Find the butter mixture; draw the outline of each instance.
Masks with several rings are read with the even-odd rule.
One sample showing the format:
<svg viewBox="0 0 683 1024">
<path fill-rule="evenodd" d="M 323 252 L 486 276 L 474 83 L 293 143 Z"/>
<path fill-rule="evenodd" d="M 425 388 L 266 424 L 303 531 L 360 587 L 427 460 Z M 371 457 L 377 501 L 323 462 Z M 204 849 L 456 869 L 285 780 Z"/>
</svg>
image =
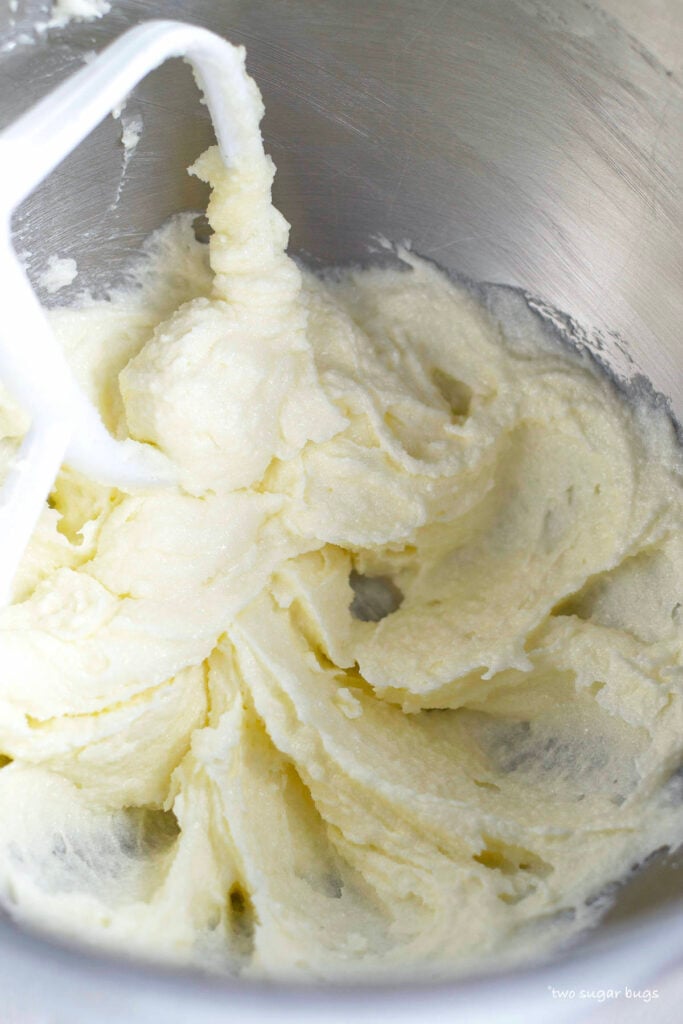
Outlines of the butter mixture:
<svg viewBox="0 0 683 1024">
<path fill-rule="evenodd" d="M 546 951 L 598 919 L 607 887 L 656 848 L 683 839 L 682 503 L 680 450 L 667 415 L 647 404 L 629 403 L 593 364 L 522 321 L 514 327 L 431 265 L 404 251 L 400 267 L 346 270 L 322 277 L 303 270 L 285 254 L 289 226 L 271 204 L 272 165 L 253 140 L 229 170 L 214 148 L 193 169 L 211 185 L 209 247 L 195 241 L 188 216 L 175 221 L 150 241 L 137 285 L 51 316 L 75 372 L 114 435 L 156 445 L 179 469 L 178 488 L 125 494 L 63 468 L 21 567 L 12 604 L 0 612 L 0 903 L 16 919 L 124 951 L 248 975 L 328 978 L 406 972 L 433 977 Z M 0 460 L 8 466 L 28 423 L 7 395 L 0 402 Z"/>
</svg>

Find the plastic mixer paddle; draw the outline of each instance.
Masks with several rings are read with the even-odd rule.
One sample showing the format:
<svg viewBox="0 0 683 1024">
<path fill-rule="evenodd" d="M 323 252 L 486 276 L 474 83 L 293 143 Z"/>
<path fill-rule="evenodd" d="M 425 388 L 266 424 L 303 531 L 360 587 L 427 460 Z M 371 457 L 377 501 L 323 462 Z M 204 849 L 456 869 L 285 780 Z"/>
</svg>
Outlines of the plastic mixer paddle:
<svg viewBox="0 0 683 1024">
<path fill-rule="evenodd" d="M 199 86 L 205 96 L 223 158 L 229 166 L 260 138 L 252 117 L 246 115 L 249 84 L 239 49 L 207 30 L 173 21 L 150 21 L 127 32 L 90 63 L 0 134 L 0 165 L 3 169 L 0 201 L 3 229 L 0 239 L 0 278 L 3 282 L 3 314 L 0 326 L 0 380 L 32 420 L 0 491 L 0 602 L 9 600 L 16 570 L 62 464 L 67 464 L 99 482 L 125 490 L 174 485 L 177 477 L 172 463 L 157 448 L 130 440 L 116 441 L 106 429 L 98 412 L 77 384 L 11 241 L 11 217 L 15 209 L 133 88 L 146 75 L 170 57 L 185 57 L 193 66 Z"/>
</svg>

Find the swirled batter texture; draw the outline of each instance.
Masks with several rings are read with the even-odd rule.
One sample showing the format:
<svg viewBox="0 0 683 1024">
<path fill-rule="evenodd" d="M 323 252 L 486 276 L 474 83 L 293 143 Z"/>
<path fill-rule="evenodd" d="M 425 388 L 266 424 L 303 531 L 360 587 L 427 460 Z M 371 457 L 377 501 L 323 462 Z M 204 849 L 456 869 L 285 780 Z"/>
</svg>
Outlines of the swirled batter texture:
<svg viewBox="0 0 683 1024">
<path fill-rule="evenodd" d="M 508 326 L 429 264 L 403 253 L 403 269 L 352 270 L 321 278 L 302 271 L 286 254 L 288 226 L 271 204 L 272 164 L 255 149 L 228 171 L 214 149 L 194 169 L 211 184 L 209 254 L 181 218 L 150 243 L 142 284 L 52 316 L 76 373 L 114 434 L 155 445 L 180 468 L 178 489 L 125 495 L 63 469 L 20 570 L 13 604 L 0 613 L 0 896 L 16 918 L 129 951 L 259 975 L 332 977 L 397 970 L 434 975 L 547 949 L 594 920 L 604 902 L 595 896 L 656 847 L 682 838 L 681 572 L 683 559 L 680 453 L 667 417 L 648 406 L 630 405 L 590 363 L 522 323 Z M 5 397 L 0 408 L 0 457 L 8 464 L 27 425 L 20 411 Z"/>
</svg>

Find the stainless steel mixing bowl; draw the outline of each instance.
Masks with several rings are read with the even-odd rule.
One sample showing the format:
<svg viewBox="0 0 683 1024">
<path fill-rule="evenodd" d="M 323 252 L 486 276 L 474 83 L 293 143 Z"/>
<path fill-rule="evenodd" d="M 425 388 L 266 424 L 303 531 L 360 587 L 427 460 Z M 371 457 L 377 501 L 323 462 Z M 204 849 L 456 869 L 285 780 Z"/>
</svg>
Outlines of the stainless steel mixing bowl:
<svg viewBox="0 0 683 1024">
<path fill-rule="evenodd" d="M 133 0 L 117 0 L 103 20 L 35 33 L 34 23 L 45 19 L 45 0 L 25 0 L 14 15 L 3 4 L 0 25 L 0 122 L 5 125 L 120 31 L 145 17 L 177 17 L 206 26 L 248 47 L 249 67 L 265 95 L 265 141 L 278 166 L 276 201 L 293 225 L 292 248 L 324 263 L 363 258 L 372 235 L 410 240 L 417 251 L 470 278 L 516 285 L 534 295 L 544 316 L 562 310 L 564 327 L 627 378 L 643 373 L 683 417 L 683 92 L 678 68 L 665 53 L 673 37 L 683 40 L 681 0 L 649 0 L 642 20 L 664 57 L 659 57 L 597 5 L 581 0 Z M 454 1019 L 559 1020 L 581 1009 L 574 1000 L 554 997 L 550 989 L 637 985 L 683 953 L 683 875 L 674 858 L 660 855 L 624 889 L 601 929 L 569 954 L 533 969 L 446 985 L 363 989 L 302 989 L 215 981 L 128 964 L 54 944 L 0 920 L 0 1015 L 3 1022 L 51 1022 L 224 1021 L 239 1013 L 246 1020 Z M 203 207 L 204 188 L 183 170 L 211 140 L 210 126 L 187 68 L 174 61 L 143 82 L 126 109 L 144 119 L 143 139 L 124 173 L 119 123 L 109 118 L 21 209 L 14 224 L 17 244 L 37 278 L 50 254 L 75 257 L 81 271 L 74 287 L 101 288 L 116 278 L 148 233 L 179 209 Z M 614 14 L 638 18 L 638 0 L 604 0 Z"/>
</svg>

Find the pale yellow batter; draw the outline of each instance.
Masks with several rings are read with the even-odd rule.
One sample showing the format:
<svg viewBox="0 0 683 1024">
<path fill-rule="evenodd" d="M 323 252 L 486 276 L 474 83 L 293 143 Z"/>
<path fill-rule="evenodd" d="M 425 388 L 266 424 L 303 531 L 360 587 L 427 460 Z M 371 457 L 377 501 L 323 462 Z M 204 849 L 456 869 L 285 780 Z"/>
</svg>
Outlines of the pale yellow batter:
<svg viewBox="0 0 683 1024">
<path fill-rule="evenodd" d="M 152 241 L 138 287 L 52 316 L 75 371 L 114 434 L 155 444 L 180 468 L 181 488 L 126 496 L 63 470 L 20 569 L 14 603 L 0 614 L 0 902 L 17 918 L 125 950 L 251 974 L 329 977 L 414 970 L 431 976 L 545 951 L 596 919 L 604 887 L 661 844 L 683 838 L 681 655 L 682 506 L 680 452 L 668 419 L 648 406 L 630 406 L 591 364 L 548 340 L 506 330 L 469 295 L 431 266 L 404 253 L 405 270 L 350 271 L 322 280 L 301 272 L 285 253 L 288 226 L 270 203 L 272 164 L 251 154 L 229 172 L 210 150 L 195 170 L 212 184 L 210 261 L 182 217 Z M 7 398 L 0 409 L 0 459 L 10 460 L 27 423 Z"/>
</svg>

